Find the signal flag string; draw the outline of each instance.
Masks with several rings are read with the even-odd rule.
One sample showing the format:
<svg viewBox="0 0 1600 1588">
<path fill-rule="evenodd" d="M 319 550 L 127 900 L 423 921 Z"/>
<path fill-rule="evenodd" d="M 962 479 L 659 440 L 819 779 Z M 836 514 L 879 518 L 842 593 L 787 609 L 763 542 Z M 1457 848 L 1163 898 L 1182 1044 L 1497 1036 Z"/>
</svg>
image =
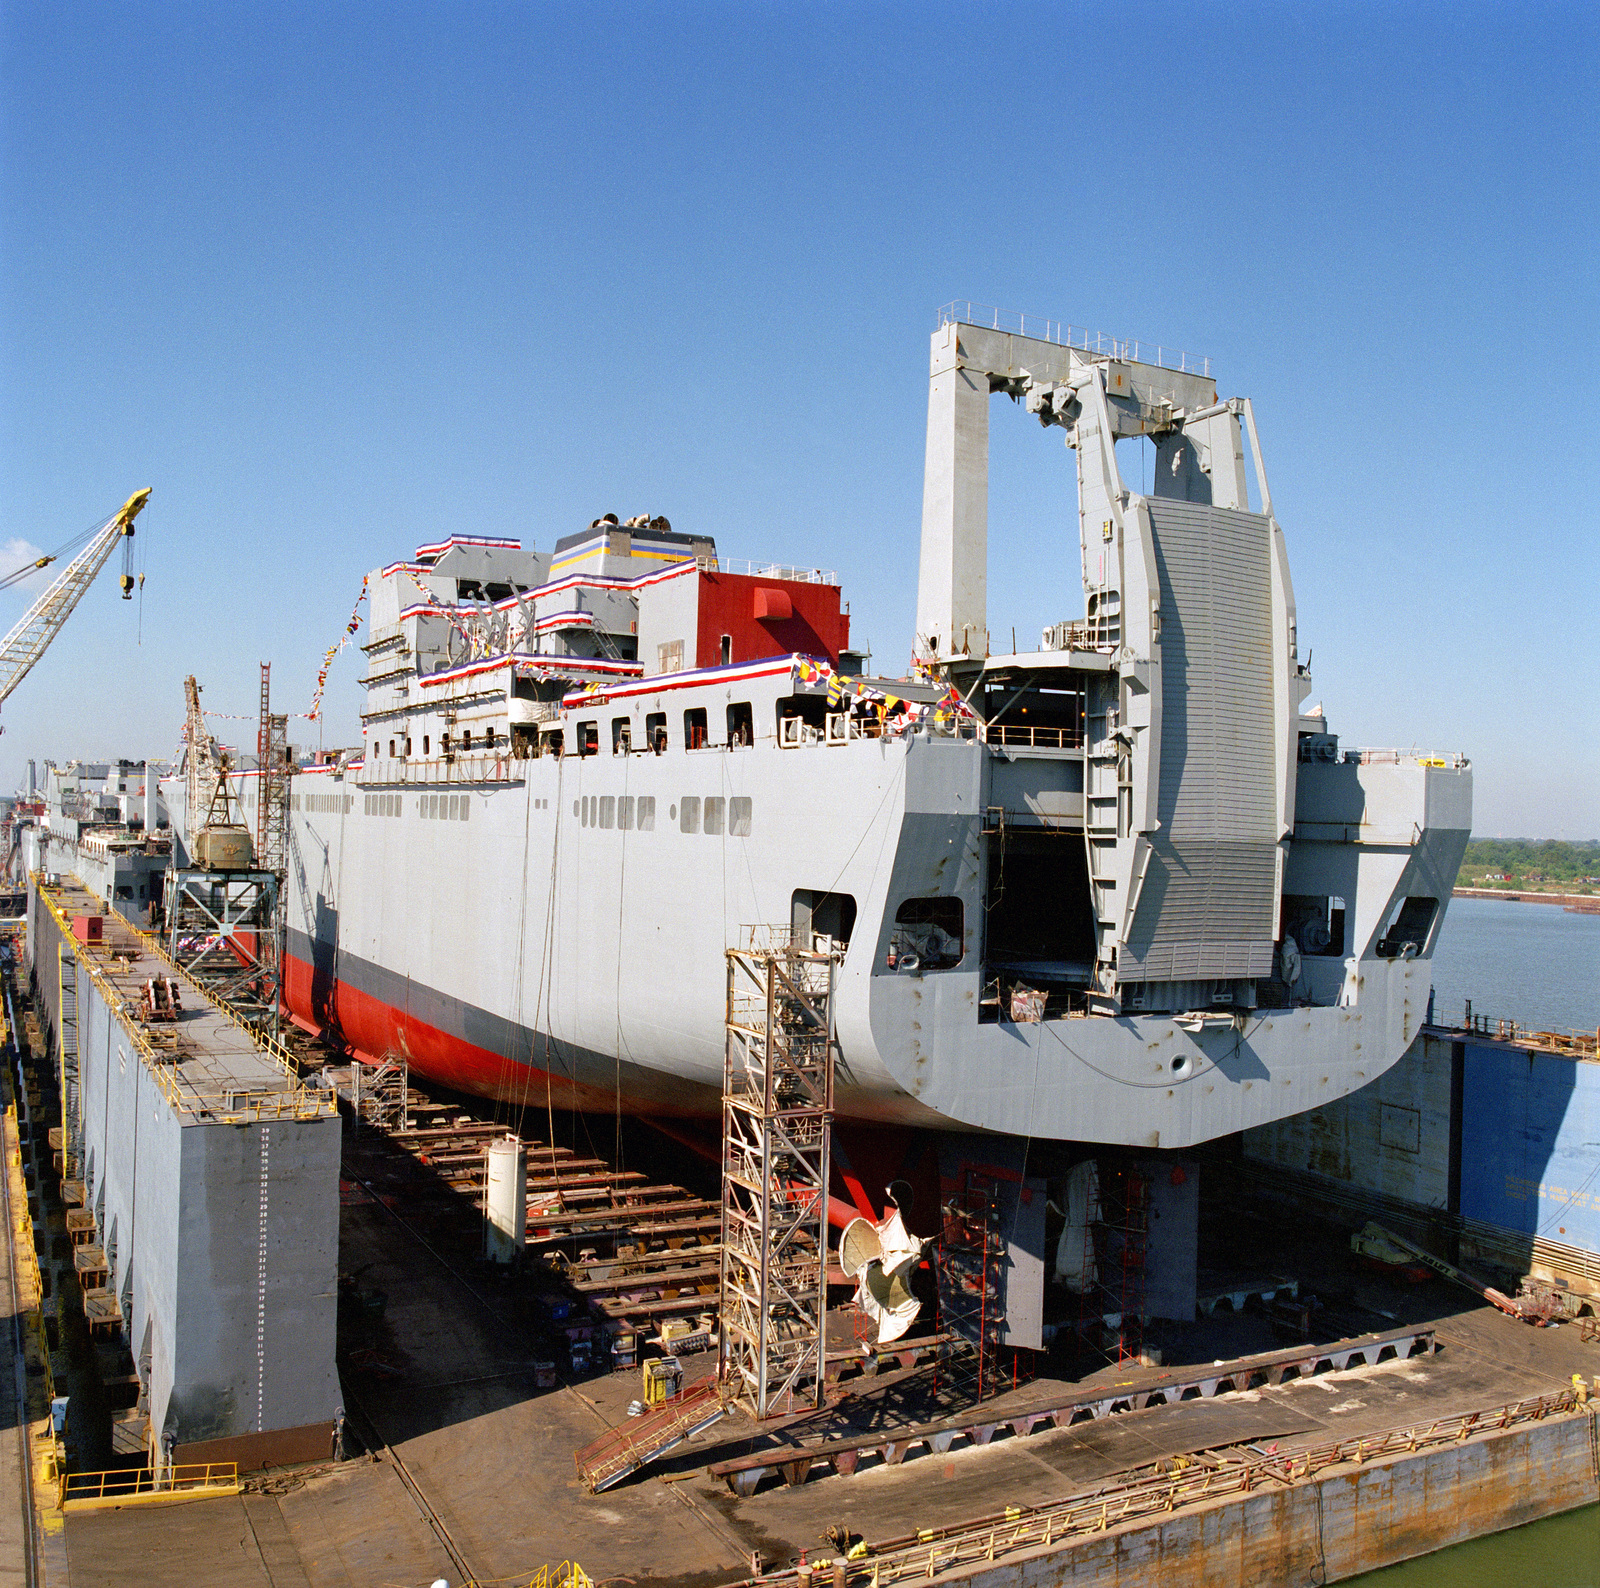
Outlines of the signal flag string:
<svg viewBox="0 0 1600 1588">
<path fill-rule="evenodd" d="M 361 603 L 367 598 L 369 575 L 363 575 L 362 585 L 343 635 L 326 652 L 317 676 L 317 681 L 310 709 L 305 715 L 308 720 L 316 721 L 320 718 L 322 701 L 329 671 L 335 658 L 351 641 L 359 631 Z"/>
</svg>

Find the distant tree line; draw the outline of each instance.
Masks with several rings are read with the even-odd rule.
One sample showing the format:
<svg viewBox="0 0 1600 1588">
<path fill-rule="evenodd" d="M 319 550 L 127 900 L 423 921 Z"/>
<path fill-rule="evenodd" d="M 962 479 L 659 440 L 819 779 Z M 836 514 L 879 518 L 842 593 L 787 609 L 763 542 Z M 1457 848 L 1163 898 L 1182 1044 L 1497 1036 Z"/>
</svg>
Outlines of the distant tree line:
<svg viewBox="0 0 1600 1588">
<path fill-rule="evenodd" d="M 1462 868 L 1461 882 L 1498 873 L 1507 875 L 1513 881 L 1579 882 L 1588 877 L 1600 876 L 1600 840 L 1579 840 L 1473 839 L 1468 844 Z"/>
</svg>

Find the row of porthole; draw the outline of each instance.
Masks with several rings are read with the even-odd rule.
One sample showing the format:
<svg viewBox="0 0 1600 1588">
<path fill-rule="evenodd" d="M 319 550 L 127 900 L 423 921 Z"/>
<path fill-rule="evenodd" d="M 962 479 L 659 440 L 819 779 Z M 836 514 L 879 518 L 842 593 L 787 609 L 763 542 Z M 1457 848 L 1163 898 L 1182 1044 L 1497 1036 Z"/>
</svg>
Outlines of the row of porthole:
<svg viewBox="0 0 1600 1588">
<path fill-rule="evenodd" d="M 417 811 L 423 818 L 467 821 L 470 813 L 470 796 L 465 794 L 427 794 L 419 797 Z M 399 817 L 403 812 L 403 797 L 399 794 L 370 794 L 365 796 L 364 809 L 367 815 Z"/>
<path fill-rule="evenodd" d="M 751 834 L 753 801 L 748 797 L 689 797 L 669 806 L 669 820 L 677 823 L 681 832 L 746 837 Z M 582 825 L 608 829 L 654 831 L 656 820 L 656 799 L 652 796 L 584 796 L 573 801 L 573 815 Z"/>
</svg>

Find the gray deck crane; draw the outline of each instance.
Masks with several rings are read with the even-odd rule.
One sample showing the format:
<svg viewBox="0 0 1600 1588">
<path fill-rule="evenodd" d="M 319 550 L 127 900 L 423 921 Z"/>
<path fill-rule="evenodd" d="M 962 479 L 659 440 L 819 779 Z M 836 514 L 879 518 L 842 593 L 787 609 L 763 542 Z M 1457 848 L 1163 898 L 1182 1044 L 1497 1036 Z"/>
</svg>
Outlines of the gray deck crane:
<svg viewBox="0 0 1600 1588">
<path fill-rule="evenodd" d="M 0 643 L 0 703 L 4 702 L 41 657 L 111 555 L 119 540 L 124 544 L 121 596 L 131 600 L 135 584 L 132 568 L 134 521 L 152 494 L 149 487 L 136 492 L 117 512 L 89 533 L 89 540 Z M 54 557 L 42 557 L 23 574 L 54 561 Z"/>
</svg>

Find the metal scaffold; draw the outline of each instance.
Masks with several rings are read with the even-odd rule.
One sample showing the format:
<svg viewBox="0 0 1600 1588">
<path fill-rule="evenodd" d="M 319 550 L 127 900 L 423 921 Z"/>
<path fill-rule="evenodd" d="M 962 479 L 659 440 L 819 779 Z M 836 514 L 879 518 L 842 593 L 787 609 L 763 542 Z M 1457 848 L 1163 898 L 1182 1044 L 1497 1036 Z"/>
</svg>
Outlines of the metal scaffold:
<svg viewBox="0 0 1600 1588">
<path fill-rule="evenodd" d="M 270 696 L 270 662 L 261 664 L 260 708 L 257 747 L 257 760 L 260 782 L 257 818 L 256 864 L 262 871 L 271 871 L 281 879 L 286 874 L 289 785 L 292 768 L 287 741 L 287 714 L 272 714 Z"/>
<path fill-rule="evenodd" d="M 1001 1231 L 1001 1194 L 997 1176 L 977 1169 L 964 1169 L 958 1188 L 943 1204 L 937 1263 L 942 1327 L 966 1344 L 967 1350 L 954 1352 L 942 1366 L 943 1378 L 960 1397 L 977 1403 L 1008 1385 L 1000 1365 L 1006 1326 L 1003 1308 L 1004 1270 L 1008 1257 Z"/>
<path fill-rule="evenodd" d="M 256 864 L 260 871 L 269 873 L 275 878 L 270 901 L 269 929 L 260 943 L 260 1001 L 270 1009 L 271 1034 L 277 1036 L 279 1008 L 282 1002 L 282 974 L 285 928 L 283 909 L 287 863 L 288 826 L 292 764 L 287 738 L 287 714 L 272 714 L 270 695 L 270 663 L 261 663 L 260 708 L 257 745 L 258 789 Z"/>
<path fill-rule="evenodd" d="M 759 1420 L 806 1404 L 823 1405 L 827 1235 L 834 1044 L 831 1005 L 838 960 L 785 928 L 751 928 L 749 946 L 728 950 L 723 1128 L 720 1373 Z"/>
</svg>

